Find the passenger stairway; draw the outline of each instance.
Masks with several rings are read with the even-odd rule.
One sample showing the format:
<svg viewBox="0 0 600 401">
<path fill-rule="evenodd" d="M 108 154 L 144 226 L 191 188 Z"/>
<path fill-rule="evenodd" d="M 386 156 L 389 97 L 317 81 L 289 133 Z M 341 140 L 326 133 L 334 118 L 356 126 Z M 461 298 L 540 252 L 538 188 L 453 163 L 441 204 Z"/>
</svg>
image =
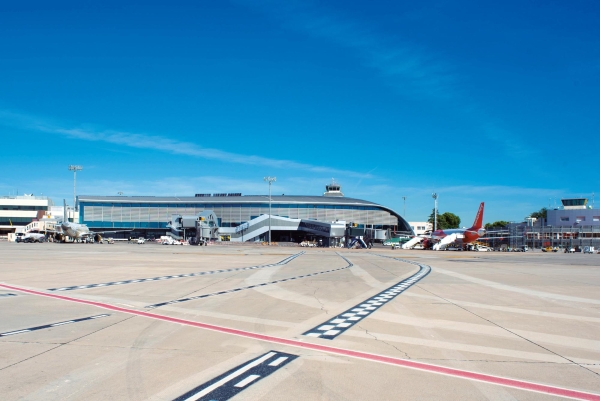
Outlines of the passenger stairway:
<svg viewBox="0 0 600 401">
<path fill-rule="evenodd" d="M 453 243 L 458 239 L 463 237 L 464 236 L 455 233 L 447 236 L 437 243 L 433 245 L 433 250 L 443 250 Z"/>
<path fill-rule="evenodd" d="M 411 239 L 405 243 L 400 247 L 403 249 L 411 249 L 418 244 L 422 242 L 425 238 L 423 237 L 418 237 L 418 236 Z"/>
<path fill-rule="evenodd" d="M 358 236 L 350 239 L 348 245 L 348 249 L 350 249 L 354 247 L 357 243 L 363 248 L 368 248 L 368 246 L 365 242 L 362 236 Z"/>
</svg>

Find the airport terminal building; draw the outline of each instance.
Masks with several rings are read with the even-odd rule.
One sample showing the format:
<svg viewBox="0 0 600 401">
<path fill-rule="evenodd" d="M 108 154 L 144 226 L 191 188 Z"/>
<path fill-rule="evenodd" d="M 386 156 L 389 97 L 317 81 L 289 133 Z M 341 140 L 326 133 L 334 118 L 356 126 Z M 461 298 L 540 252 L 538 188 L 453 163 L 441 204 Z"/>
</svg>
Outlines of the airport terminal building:
<svg viewBox="0 0 600 401">
<path fill-rule="evenodd" d="M 345 197 L 338 186 L 327 185 L 327 191 L 321 196 L 292 196 L 284 195 L 272 196 L 269 203 L 269 196 L 257 195 L 244 196 L 238 193 L 228 194 L 199 194 L 189 197 L 117 196 L 100 196 L 82 195 L 78 196 L 79 222 L 87 225 L 91 230 L 102 231 L 110 229 L 135 230 L 129 236 L 158 237 L 169 232 L 168 224 L 173 215 L 195 216 L 204 211 L 213 211 L 218 218 L 218 224 L 223 232 L 229 232 L 233 235 L 224 240 L 232 240 L 242 228 L 246 228 L 249 222 L 257 220 L 260 216 L 269 215 L 269 205 L 271 209 L 271 216 L 291 228 L 278 231 L 276 224 L 272 236 L 273 241 L 279 241 L 278 236 L 284 236 L 286 241 L 296 241 L 300 239 L 292 233 L 297 230 L 289 222 L 297 222 L 296 227 L 309 220 L 324 223 L 340 222 L 353 223 L 354 227 L 387 231 L 391 233 L 412 234 L 411 226 L 397 213 L 388 207 L 368 201 Z M 266 239 L 248 235 L 242 241 L 257 241 Z"/>
<path fill-rule="evenodd" d="M 17 229 L 25 226 L 30 223 L 40 215 L 46 213 L 53 205 L 52 200 L 45 196 L 22 195 L 18 196 L 0 196 L 0 235 L 14 233 Z"/>
</svg>

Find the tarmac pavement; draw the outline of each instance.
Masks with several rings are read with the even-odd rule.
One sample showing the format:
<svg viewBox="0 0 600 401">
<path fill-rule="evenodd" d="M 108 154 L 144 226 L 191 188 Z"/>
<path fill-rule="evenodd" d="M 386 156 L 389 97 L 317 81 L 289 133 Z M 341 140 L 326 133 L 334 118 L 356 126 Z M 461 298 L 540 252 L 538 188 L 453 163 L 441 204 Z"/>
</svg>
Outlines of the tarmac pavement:
<svg viewBox="0 0 600 401">
<path fill-rule="evenodd" d="M 365 250 L 219 245 L 206 247 L 117 244 L 20 244 L 0 242 L 0 392 L 2 400 L 174 400 L 178 399 L 235 400 L 441 400 L 539 400 L 564 399 L 559 394 L 581 399 L 600 399 L 600 255 L 542 253 L 450 252 L 392 250 L 381 247 Z M 305 335 L 313 331 L 340 331 L 331 339 Z M 421 265 L 431 266 L 429 275 L 412 280 Z M 387 290 L 403 281 L 406 287 L 387 295 Z M 157 307 L 148 306 L 186 299 Z"/>
</svg>

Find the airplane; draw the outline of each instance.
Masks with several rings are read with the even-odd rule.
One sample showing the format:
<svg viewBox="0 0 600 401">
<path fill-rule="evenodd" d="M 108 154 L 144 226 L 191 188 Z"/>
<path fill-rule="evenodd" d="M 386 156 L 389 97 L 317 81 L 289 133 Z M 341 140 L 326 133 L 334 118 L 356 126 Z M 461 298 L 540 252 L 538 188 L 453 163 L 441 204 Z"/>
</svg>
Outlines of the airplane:
<svg viewBox="0 0 600 401">
<path fill-rule="evenodd" d="M 67 236 L 78 242 L 82 241 L 86 241 L 93 240 L 97 242 L 102 242 L 102 234 L 109 233 L 121 232 L 126 231 L 133 231 L 131 230 L 118 230 L 95 232 L 97 231 L 90 231 L 86 224 L 81 224 L 68 221 L 67 212 L 66 201 L 64 201 L 64 209 L 63 220 L 60 224 L 62 231 L 62 238 L 60 238 L 64 243 L 65 239 L 64 236 Z"/>
<path fill-rule="evenodd" d="M 482 227 L 484 207 L 484 202 L 482 202 L 476 215 L 474 223 L 471 228 L 437 230 L 431 233 L 431 239 L 434 243 L 433 250 L 439 250 L 443 249 L 452 243 L 460 245 L 470 243 L 475 241 L 486 234 L 486 230 Z"/>
</svg>

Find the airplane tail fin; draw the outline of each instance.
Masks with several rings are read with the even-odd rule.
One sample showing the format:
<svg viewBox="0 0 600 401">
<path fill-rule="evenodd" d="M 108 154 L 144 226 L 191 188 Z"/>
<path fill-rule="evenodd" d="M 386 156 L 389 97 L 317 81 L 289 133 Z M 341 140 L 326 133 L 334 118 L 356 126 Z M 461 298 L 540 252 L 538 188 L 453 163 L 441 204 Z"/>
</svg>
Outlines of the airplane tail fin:
<svg viewBox="0 0 600 401">
<path fill-rule="evenodd" d="M 63 209 L 63 223 L 66 223 L 68 221 L 67 216 L 67 208 L 66 201 L 67 200 L 63 199 L 64 208 Z"/>
<path fill-rule="evenodd" d="M 481 202 L 480 206 L 474 221 L 472 228 L 476 230 L 482 228 L 483 219 L 484 207 L 484 202 Z"/>
</svg>

